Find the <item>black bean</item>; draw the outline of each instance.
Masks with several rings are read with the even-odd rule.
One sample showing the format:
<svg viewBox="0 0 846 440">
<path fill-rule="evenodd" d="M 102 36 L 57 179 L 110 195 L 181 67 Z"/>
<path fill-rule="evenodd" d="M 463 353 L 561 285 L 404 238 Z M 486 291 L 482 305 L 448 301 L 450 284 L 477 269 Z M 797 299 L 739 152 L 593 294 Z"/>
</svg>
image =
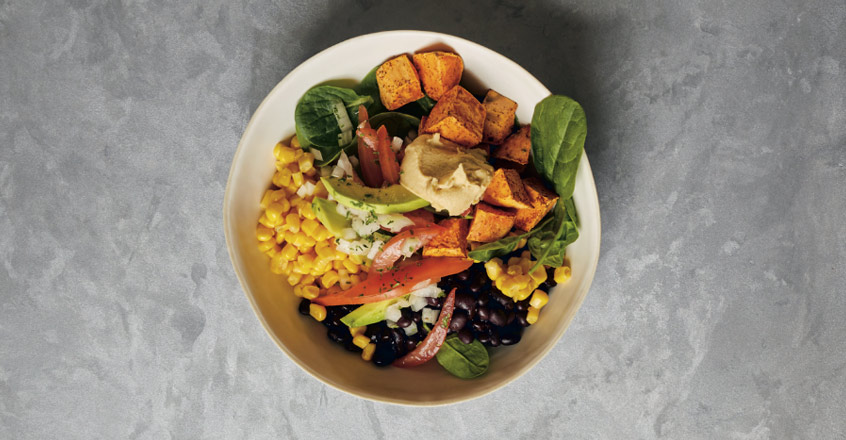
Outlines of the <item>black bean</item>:
<svg viewBox="0 0 846 440">
<path fill-rule="evenodd" d="M 493 347 L 496 347 L 500 345 L 501 341 L 500 337 L 498 333 L 494 331 L 490 335 L 490 340 L 489 344 Z"/>
<path fill-rule="evenodd" d="M 489 326 L 486 322 L 482 322 L 474 321 L 471 327 L 477 334 L 486 333 L 488 332 Z"/>
<path fill-rule="evenodd" d="M 354 352 L 361 351 L 361 348 L 360 348 L 353 343 L 351 339 L 344 344 L 344 348 L 349 351 Z"/>
<path fill-rule="evenodd" d="M 498 290 L 494 290 L 492 294 L 493 299 L 495 299 L 499 304 L 504 306 L 504 305 L 508 303 L 513 302 L 513 300 Z"/>
<path fill-rule="evenodd" d="M 491 312 L 489 320 L 493 324 L 497 326 L 504 326 L 507 320 L 505 312 L 498 309 Z"/>
<path fill-rule="evenodd" d="M 487 305 L 490 300 L 490 294 L 487 292 L 481 292 L 477 298 L 476 301 L 477 306 L 482 306 Z"/>
<path fill-rule="evenodd" d="M 479 333 L 478 335 L 477 333 L 477 338 L 480 342 L 484 344 L 488 344 L 490 341 L 490 334 L 486 333 Z"/>
<path fill-rule="evenodd" d="M 417 342 L 411 339 L 409 339 L 405 341 L 404 346 L 406 352 L 410 352 L 414 350 L 417 346 Z"/>
<path fill-rule="evenodd" d="M 310 313 L 310 301 L 304 298 L 300 301 L 298 309 L 299 313 L 305 315 L 309 315 Z"/>
<path fill-rule="evenodd" d="M 525 299 L 525 300 L 517 302 L 515 305 L 515 309 L 518 311 L 524 311 L 528 309 L 529 305 L 529 299 Z"/>
<path fill-rule="evenodd" d="M 474 335 L 472 331 L 468 328 L 464 328 L 459 331 L 458 330 L 458 335 L 459 340 L 465 344 L 468 344 L 472 342 L 474 338 Z"/>
<path fill-rule="evenodd" d="M 441 305 L 442 299 L 435 297 L 427 297 L 426 300 L 428 306 L 435 307 L 440 307 Z"/>
<path fill-rule="evenodd" d="M 458 310 L 454 312 L 454 313 L 450 322 L 449 330 L 457 332 L 463 328 L 466 324 L 468 320 L 468 316 L 465 312 Z"/>
<path fill-rule="evenodd" d="M 500 338 L 502 345 L 512 345 L 518 343 L 521 339 L 521 335 L 518 333 L 505 333 L 500 336 Z"/>
<path fill-rule="evenodd" d="M 481 291 L 484 286 L 484 283 L 479 280 L 474 280 L 468 287 L 469 290 L 474 293 L 479 293 L 477 292 Z"/>
<path fill-rule="evenodd" d="M 490 319 L 491 314 L 489 308 L 486 306 L 480 306 L 477 310 L 477 314 L 478 318 L 482 321 L 486 321 Z"/>
<path fill-rule="evenodd" d="M 375 365 L 380 366 L 386 366 L 392 363 L 396 358 L 396 352 L 394 348 L 390 343 L 383 342 L 376 345 L 373 356 L 372 361 Z"/>
<path fill-rule="evenodd" d="M 403 316 L 395 323 L 401 328 L 405 328 L 412 324 L 413 320 L 404 316 Z"/>
<path fill-rule="evenodd" d="M 515 311 L 508 311 L 506 315 L 506 325 L 508 325 L 515 321 L 516 315 Z"/>
<path fill-rule="evenodd" d="M 469 293 L 465 292 L 461 292 L 456 294 L 455 299 L 455 306 L 461 309 L 468 310 L 474 305 L 474 297 Z"/>
<path fill-rule="evenodd" d="M 470 275 L 469 271 L 465 270 L 455 275 L 455 278 L 461 281 L 466 281 L 469 279 Z"/>
<path fill-rule="evenodd" d="M 528 327 L 530 325 L 529 324 L 526 319 L 527 311 L 521 311 L 516 314 L 516 316 L 515 320 L 520 326 L 524 327 Z"/>
<path fill-rule="evenodd" d="M 342 330 L 336 329 L 331 327 L 327 332 L 328 338 L 334 342 L 339 343 L 345 343 L 345 335 Z M 349 334 L 349 332 L 346 333 Z"/>
<path fill-rule="evenodd" d="M 515 304 L 512 299 L 512 301 L 509 301 L 503 304 L 503 308 L 507 311 L 510 311 L 514 309 L 515 305 Z"/>
<path fill-rule="evenodd" d="M 392 338 L 391 329 L 384 327 L 381 331 L 380 333 L 379 340 L 381 342 L 391 342 Z"/>
<path fill-rule="evenodd" d="M 422 311 L 417 311 L 412 314 L 412 318 L 413 322 L 418 323 L 422 322 Z"/>
<path fill-rule="evenodd" d="M 398 347 L 402 346 L 405 340 L 405 332 L 397 328 L 393 329 L 391 329 L 391 335 L 393 344 Z"/>
</svg>

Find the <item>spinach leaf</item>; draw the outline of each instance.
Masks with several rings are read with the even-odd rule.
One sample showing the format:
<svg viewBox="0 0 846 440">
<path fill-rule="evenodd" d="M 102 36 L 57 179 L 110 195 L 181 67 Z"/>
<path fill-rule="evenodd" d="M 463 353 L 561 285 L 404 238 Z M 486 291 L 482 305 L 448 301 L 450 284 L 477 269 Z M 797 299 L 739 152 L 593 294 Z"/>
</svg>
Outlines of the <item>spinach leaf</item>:
<svg viewBox="0 0 846 440">
<path fill-rule="evenodd" d="M 518 235 L 505 237 L 497 241 L 485 244 L 469 252 L 467 256 L 476 261 L 487 261 L 493 258 L 505 256 L 515 250 L 520 240 L 539 231 L 548 223 L 553 219 L 549 218 L 538 225 L 531 231 Z"/>
<path fill-rule="evenodd" d="M 339 155 L 342 149 L 356 143 L 355 134 L 355 123 L 358 119 L 358 106 L 370 104 L 373 99 L 369 96 L 361 96 L 351 89 L 325 85 L 310 88 L 300 99 L 295 110 L 296 131 L 298 139 L 303 146 L 309 148 L 314 148 L 320 151 L 322 158 L 317 165 L 323 165 L 331 162 Z"/>
<path fill-rule="evenodd" d="M 370 117 L 370 125 L 375 129 L 383 125 L 386 127 L 388 134 L 392 136 L 405 137 L 411 129 L 416 130 L 420 123 L 420 119 L 414 116 L 397 112 L 384 112 Z"/>
<path fill-rule="evenodd" d="M 584 111 L 577 102 L 566 96 L 553 95 L 546 98 L 536 105 L 531 122 L 531 132 L 532 154 L 534 167 L 547 181 L 552 183 L 558 195 L 564 199 L 568 198 L 572 195 L 575 183 L 575 176 L 584 147 L 587 130 L 587 126 Z"/>
<path fill-rule="evenodd" d="M 533 272 L 538 267 L 543 264 L 548 266 L 557 267 L 561 266 L 566 252 L 566 247 L 577 239 L 579 235 L 576 220 L 575 208 L 572 198 L 563 201 L 559 201 L 553 211 L 552 221 L 540 228 L 536 228 L 537 232 L 528 239 L 528 247 L 532 255 L 537 261 L 529 272 Z"/>
<path fill-rule="evenodd" d="M 370 96 L 373 100 L 371 104 L 366 106 L 370 116 L 386 111 L 381 101 L 380 94 L 376 77 L 376 72 L 380 66 L 377 65 L 364 77 L 359 85 L 354 90 L 360 95 Z"/>
<path fill-rule="evenodd" d="M 395 110 L 396 111 L 418 117 L 420 117 L 428 115 L 437 102 L 425 94 L 424 97 L 416 101 L 407 104 Z"/>
<path fill-rule="evenodd" d="M 450 373 L 462 379 L 469 379 L 477 377 L 485 373 L 489 366 L 490 361 L 488 353 L 483 344 L 477 340 L 475 340 L 469 344 L 465 344 L 459 340 L 456 334 L 451 334 L 446 339 L 435 356 L 439 364 Z"/>
</svg>

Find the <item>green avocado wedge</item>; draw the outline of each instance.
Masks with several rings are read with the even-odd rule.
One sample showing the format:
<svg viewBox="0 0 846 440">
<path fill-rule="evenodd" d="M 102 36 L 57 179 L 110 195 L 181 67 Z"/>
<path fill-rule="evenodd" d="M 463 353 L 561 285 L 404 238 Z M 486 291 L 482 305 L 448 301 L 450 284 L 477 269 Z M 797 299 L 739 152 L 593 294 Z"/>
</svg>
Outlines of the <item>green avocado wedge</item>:
<svg viewBox="0 0 846 440">
<path fill-rule="evenodd" d="M 399 184 L 392 185 L 382 188 L 371 188 L 354 182 L 350 179 L 344 180 L 332 177 L 323 177 L 321 179 L 328 191 L 336 201 L 348 207 L 372 212 L 376 214 L 388 214 L 409 212 L 429 205 L 428 202 L 412 193 Z"/>
<path fill-rule="evenodd" d="M 345 324 L 349 327 L 356 327 L 365 326 L 385 320 L 385 316 L 387 308 L 405 297 L 400 297 L 362 305 L 341 318 L 341 322 Z"/>
<path fill-rule="evenodd" d="M 351 221 L 338 212 L 336 203 L 323 198 L 315 197 L 312 205 L 312 209 L 315 215 L 327 230 L 332 233 L 335 237 L 339 237 L 343 236 L 343 230 L 351 227 Z"/>
</svg>

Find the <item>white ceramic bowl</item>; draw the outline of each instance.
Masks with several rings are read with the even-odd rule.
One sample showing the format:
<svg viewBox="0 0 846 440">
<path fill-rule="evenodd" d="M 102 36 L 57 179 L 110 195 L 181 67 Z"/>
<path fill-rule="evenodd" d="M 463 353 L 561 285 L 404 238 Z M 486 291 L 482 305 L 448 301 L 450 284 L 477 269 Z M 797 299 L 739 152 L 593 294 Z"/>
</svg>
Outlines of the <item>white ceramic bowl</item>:
<svg viewBox="0 0 846 440">
<path fill-rule="evenodd" d="M 255 229 L 260 213 L 259 202 L 275 171 L 272 149 L 277 142 L 295 134 L 294 113 L 296 102 L 311 86 L 330 80 L 359 80 L 374 67 L 394 55 L 445 45 L 454 49 L 465 61 L 465 79 L 478 79 L 476 86 L 494 89 L 518 103 L 517 115 L 520 121 L 530 121 L 535 104 L 551 93 L 537 79 L 513 61 L 476 43 L 445 34 L 415 31 L 391 31 L 360 36 L 335 45 L 315 55 L 288 74 L 266 97 L 248 123 L 233 160 L 224 198 L 223 216 L 226 241 L 236 274 L 257 316 L 270 336 L 296 364 L 324 383 L 354 395 L 378 401 L 415 405 L 435 405 L 458 402 L 478 397 L 497 389 L 519 377 L 546 355 L 564 333 L 588 292 L 598 263 L 600 240 L 600 218 L 597 194 L 587 157 L 583 155 L 578 171 L 574 197 L 581 223 L 580 238 L 567 248 L 573 275 L 569 282 L 555 288 L 537 323 L 527 328 L 519 345 L 492 349 L 490 368 L 485 375 L 472 380 L 464 380 L 451 376 L 434 361 L 416 369 L 378 368 L 328 340 L 325 327 L 297 313 L 298 300 L 283 277 L 270 273 L 268 258 L 256 249 Z"/>
</svg>

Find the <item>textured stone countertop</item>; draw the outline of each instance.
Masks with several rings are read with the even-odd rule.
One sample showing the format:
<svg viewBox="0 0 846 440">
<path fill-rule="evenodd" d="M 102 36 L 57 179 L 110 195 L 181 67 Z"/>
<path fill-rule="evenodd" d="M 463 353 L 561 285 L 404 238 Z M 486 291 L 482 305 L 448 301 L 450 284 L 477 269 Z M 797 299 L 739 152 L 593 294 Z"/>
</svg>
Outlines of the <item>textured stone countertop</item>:
<svg viewBox="0 0 846 440">
<path fill-rule="evenodd" d="M 0 439 L 374 438 L 763 439 L 846 439 L 846 16 L 843 0 L 771 1 L 448 1 L 244 1 L 0 1 Z M 586 150 L 594 171 L 602 212 L 602 254 L 593 287 L 567 334 L 535 369 L 500 391 L 469 403 L 427 410 L 371 403 L 328 388 L 301 371 L 266 336 L 242 292 L 229 261 L 222 230 L 221 207 L 230 162 L 247 120 L 268 91 L 297 64 L 327 46 L 362 33 L 402 28 L 440 31 L 475 40 L 519 62 L 555 92 L 572 96 L 585 106 L 590 126 Z"/>
</svg>

